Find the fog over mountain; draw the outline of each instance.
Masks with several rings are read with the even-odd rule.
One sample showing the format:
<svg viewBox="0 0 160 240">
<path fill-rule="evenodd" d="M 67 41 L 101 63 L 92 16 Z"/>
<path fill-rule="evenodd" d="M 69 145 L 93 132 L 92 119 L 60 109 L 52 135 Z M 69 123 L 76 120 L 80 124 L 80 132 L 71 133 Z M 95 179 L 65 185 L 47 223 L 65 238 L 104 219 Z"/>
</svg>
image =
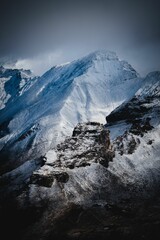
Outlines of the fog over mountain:
<svg viewBox="0 0 160 240">
<path fill-rule="evenodd" d="M 159 16 L 159 0 L 148 1 L 140 0 L 131 1 L 123 0 L 99 0 L 75 1 L 71 0 L 67 1 L 61 0 L 38 0 L 30 1 L 17 0 L 13 1 L 9 0 L 2 0 L 0 10 L 1 33 L 0 44 L 0 51 L 1 63 L 6 62 L 13 63 L 15 59 L 18 60 L 16 67 L 31 68 L 35 74 L 41 75 L 47 70 L 55 64 L 59 64 L 63 62 L 67 62 L 81 57 L 97 49 L 106 49 L 114 51 L 118 54 L 120 58 L 128 61 L 140 74 L 145 75 L 149 72 L 160 68 L 160 39 Z"/>
</svg>

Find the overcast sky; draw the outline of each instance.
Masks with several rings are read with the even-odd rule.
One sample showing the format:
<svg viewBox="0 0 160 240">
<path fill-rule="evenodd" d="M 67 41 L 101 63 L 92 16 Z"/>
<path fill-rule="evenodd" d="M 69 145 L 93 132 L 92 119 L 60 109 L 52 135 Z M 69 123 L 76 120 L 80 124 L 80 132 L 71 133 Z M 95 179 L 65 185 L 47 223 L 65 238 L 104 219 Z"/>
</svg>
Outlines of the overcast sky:
<svg viewBox="0 0 160 240">
<path fill-rule="evenodd" d="M 18 59 L 17 67 L 31 68 L 37 74 L 41 74 L 54 65 L 74 60 L 91 52 L 100 49 L 106 49 L 115 51 L 120 58 L 127 60 L 142 76 L 151 71 L 160 70 L 160 19 L 159 15 L 160 5 L 159 0 L 95 0 L 57 0 L 1 0 L 0 11 L 1 34 L 0 39 L 0 59 L 6 57 L 7 59 L 14 58 Z"/>
</svg>

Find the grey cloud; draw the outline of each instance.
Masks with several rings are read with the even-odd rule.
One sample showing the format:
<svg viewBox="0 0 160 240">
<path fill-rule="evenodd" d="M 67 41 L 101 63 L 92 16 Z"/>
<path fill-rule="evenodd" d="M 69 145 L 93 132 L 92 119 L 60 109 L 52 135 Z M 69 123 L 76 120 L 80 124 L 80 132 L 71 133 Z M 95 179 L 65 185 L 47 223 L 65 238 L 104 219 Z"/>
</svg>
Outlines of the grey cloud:
<svg viewBox="0 0 160 240">
<path fill-rule="evenodd" d="M 42 56 L 52 52 L 62 51 L 61 58 L 57 58 L 57 62 L 61 61 L 72 60 L 94 50 L 104 48 L 116 51 L 122 58 L 126 59 L 137 68 L 140 72 L 144 74 L 156 67 L 160 67 L 160 31 L 159 9 L 160 5 L 158 0 L 147 1 L 141 0 L 130 1 L 128 0 L 91 0 L 85 1 L 61 0 L 57 1 L 51 0 L 32 0 L 25 1 L 21 0 L 2 0 L 0 10 L 1 33 L 0 44 L 0 57 L 5 57 L 9 56 L 19 59 L 37 59 L 37 56 Z"/>
</svg>

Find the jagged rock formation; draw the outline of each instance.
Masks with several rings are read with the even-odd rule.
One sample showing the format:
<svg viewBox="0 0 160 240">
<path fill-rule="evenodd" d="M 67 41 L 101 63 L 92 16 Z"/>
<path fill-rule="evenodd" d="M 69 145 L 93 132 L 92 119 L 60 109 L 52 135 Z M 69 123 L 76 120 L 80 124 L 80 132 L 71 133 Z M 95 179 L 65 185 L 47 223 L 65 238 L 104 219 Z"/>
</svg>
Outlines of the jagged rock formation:
<svg viewBox="0 0 160 240">
<path fill-rule="evenodd" d="M 42 186 L 51 187 L 55 179 L 59 182 L 66 183 L 69 179 L 69 175 L 68 170 L 77 168 L 90 166 L 93 163 L 98 163 L 104 166 L 104 167 L 108 167 L 109 161 L 112 161 L 115 154 L 113 147 L 110 142 L 109 133 L 108 129 L 104 129 L 102 124 L 94 122 L 89 122 L 85 124 L 78 124 L 73 131 L 73 135 L 72 138 L 68 138 L 62 143 L 57 145 L 55 149 L 49 151 L 45 157 L 46 161 L 44 166 L 33 174 L 31 182 L 37 185 Z"/>
</svg>

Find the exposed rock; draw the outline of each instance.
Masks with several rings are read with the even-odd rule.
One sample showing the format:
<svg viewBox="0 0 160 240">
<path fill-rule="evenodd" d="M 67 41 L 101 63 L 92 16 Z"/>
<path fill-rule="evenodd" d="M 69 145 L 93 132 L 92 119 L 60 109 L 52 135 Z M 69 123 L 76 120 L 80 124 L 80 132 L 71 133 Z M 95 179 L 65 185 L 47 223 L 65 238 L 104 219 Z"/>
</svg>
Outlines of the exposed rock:
<svg viewBox="0 0 160 240">
<path fill-rule="evenodd" d="M 145 133 L 153 129 L 153 125 L 152 127 L 150 123 L 150 118 L 148 117 L 145 119 L 146 118 L 142 119 L 138 119 L 134 120 L 132 125 L 129 131 L 134 134 L 136 135 L 140 135 L 142 137 L 144 133 Z"/>
<path fill-rule="evenodd" d="M 58 172 L 60 173 L 55 173 L 54 175 L 58 182 L 66 183 L 68 181 L 69 177 L 68 173 L 64 172 Z"/>
<path fill-rule="evenodd" d="M 149 145 L 151 145 L 152 144 L 154 140 L 150 140 L 146 143 Z"/>
<path fill-rule="evenodd" d="M 82 168 L 89 167 L 93 163 L 100 164 L 107 168 L 109 162 L 113 160 L 115 153 L 114 149 L 110 141 L 109 130 L 103 127 L 103 124 L 91 122 L 83 124 L 78 124 L 75 128 L 73 132 L 73 136 L 71 138 L 67 138 L 63 143 L 59 144 L 56 148 L 51 151 L 44 157 L 41 159 L 45 162 L 43 167 L 38 170 L 34 172 L 30 180 L 30 183 L 37 186 L 51 188 L 54 183 L 55 185 L 55 179 L 59 183 L 61 188 L 64 188 L 63 184 L 65 184 L 69 181 L 70 177 L 70 171 L 77 168 Z"/>
<path fill-rule="evenodd" d="M 29 130 L 22 134 L 17 140 L 17 141 L 21 141 L 35 132 L 39 129 L 39 125 L 38 124 L 33 126 L 29 129 Z"/>
<path fill-rule="evenodd" d="M 74 137 L 80 135 L 80 134 L 82 135 L 86 135 L 87 133 L 90 134 L 98 134 L 96 133 L 101 131 L 103 127 L 101 126 L 103 125 L 97 122 L 88 122 L 84 124 L 79 123 L 75 128 L 74 128 L 72 136 Z"/>
<path fill-rule="evenodd" d="M 103 129 L 105 130 L 102 130 L 99 136 L 99 143 L 104 145 L 106 148 L 107 149 L 109 149 L 110 145 L 111 145 L 109 135 L 110 131 L 107 129 Z"/>
<path fill-rule="evenodd" d="M 126 131 L 123 135 L 119 136 L 114 140 L 113 144 L 115 148 L 115 149 L 120 155 L 127 154 L 132 154 L 139 145 L 140 143 L 140 139 L 128 131 Z"/>
<path fill-rule="evenodd" d="M 48 159 L 45 164 L 51 165 L 55 167 L 63 167 L 72 169 L 76 167 L 83 167 L 88 166 L 93 162 L 97 163 L 98 162 L 108 167 L 108 162 L 113 160 L 114 154 L 114 150 L 111 144 L 109 134 L 109 129 L 104 128 L 102 124 L 94 122 L 89 122 L 84 124 L 78 124 L 73 131 L 72 138 L 67 138 L 63 143 L 59 144 L 55 150 L 49 152 L 46 156 Z M 56 153 L 56 158 L 52 160 L 52 156 Z"/>
<path fill-rule="evenodd" d="M 36 184 L 40 186 L 49 187 L 51 187 L 53 183 L 54 179 L 54 176 L 52 174 L 42 175 L 34 173 L 31 178 L 31 182 L 34 184 Z"/>
</svg>

